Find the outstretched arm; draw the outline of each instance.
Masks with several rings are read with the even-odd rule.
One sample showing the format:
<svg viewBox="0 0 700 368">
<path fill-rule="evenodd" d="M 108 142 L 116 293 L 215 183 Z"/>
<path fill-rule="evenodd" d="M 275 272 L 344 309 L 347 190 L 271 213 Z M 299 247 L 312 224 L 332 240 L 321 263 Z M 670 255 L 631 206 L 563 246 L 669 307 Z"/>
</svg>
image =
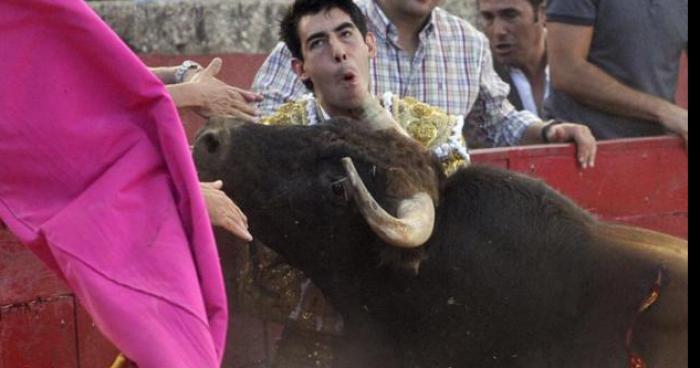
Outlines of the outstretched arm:
<svg viewBox="0 0 700 368">
<path fill-rule="evenodd" d="M 151 68 L 152 72 L 167 85 L 166 87 L 175 104 L 179 108 L 193 108 L 197 113 L 206 118 L 214 116 L 230 116 L 254 123 L 259 115 L 257 110 L 250 104 L 261 101 L 262 97 L 255 93 L 231 86 L 216 78 L 222 67 L 222 62 L 220 58 L 215 58 L 205 69 L 198 71 L 193 69 L 185 74 L 182 83 L 177 83 L 175 76 L 176 68 Z"/>
</svg>

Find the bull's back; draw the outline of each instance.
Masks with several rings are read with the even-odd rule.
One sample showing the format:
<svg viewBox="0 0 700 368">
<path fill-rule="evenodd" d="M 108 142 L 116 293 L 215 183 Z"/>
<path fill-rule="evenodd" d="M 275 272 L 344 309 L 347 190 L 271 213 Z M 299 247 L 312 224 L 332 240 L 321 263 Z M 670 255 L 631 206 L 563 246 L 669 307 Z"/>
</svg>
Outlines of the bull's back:
<svg viewBox="0 0 700 368">
<path fill-rule="evenodd" d="M 558 340 L 562 350 L 571 349 L 560 341 L 571 341 L 585 295 L 590 292 L 590 280 L 595 271 L 591 251 L 591 227 L 596 223 L 588 214 L 540 182 L 514 173 L 486 167 L 474 167 L 460 171 L 446 181 L 440 203 L 436 234 L 429 244 L 429 258 L 422 270 L 424 277 L 442 280 L 440 286 L 445 289 L 444 312 L 448 317 L 443 328 L 456 338 L 460 336 L 478 349 L 475 359 L 493 358 L 474 362 L 483 366 L 505 366 L 527 356 L 551 357 L 553 366 L 560 362 L 547 345 Z M 468 329 L 469 337 L 465 337 L 464 325 Z"/>
<path fill-rule="evenodd" d="M 501 358 L 500 367 L 517 366 L 504 363 L 514 357 L 552 366 L 577 366 L 575 362 L 588 361 L 599 367 L 612 367 L 625 365 L 624 334 L 656 275 L 656 266 L 641 257 L 630 257 L 631 253 L 612 248 L 610 238 L 613 232 L 634 254 L 635 240 L 640 237 L 656 243 L 663 241 L 670 245 L 660 248 L 667 252 L 677 251 L 682 245 L 656 233 L 615 231 L 614 227 L 598 222 L 588 213 L 543 183 L 514 173 L 490 168 L 473 167 L 459 172 L 446 182 L 439 211 L 438 230 L 430 245 L 430 259 L 424 266 L 424 272 L 444 281 L 447 310 L 461 311 L 463 320 L 457 323 L 453 320 L 440 327 L 449 329 L 450 325 L 473 327 L 474 338 L 481 347 L 480 355 Z"/>
</svg>

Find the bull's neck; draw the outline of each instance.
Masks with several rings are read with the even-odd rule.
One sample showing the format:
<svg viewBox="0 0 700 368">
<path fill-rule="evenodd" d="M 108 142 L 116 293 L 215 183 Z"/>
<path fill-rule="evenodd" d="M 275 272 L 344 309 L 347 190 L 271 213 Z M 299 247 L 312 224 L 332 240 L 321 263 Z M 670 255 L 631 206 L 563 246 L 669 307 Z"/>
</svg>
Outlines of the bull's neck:
<svg viewBox="0 0 700 368">
<path fill-rule="evenodd" d="M 317 106 L 321 113 L 321 116 L 325 119 L 334 118 L 338 118 L 343 117 L 358 120 L 362 120 L 366 118 L 367 112 L 365 106 L 361 105 L 357 107 L 348 107 L 348 105 L 337 105 L 328 103 L 322 96 L 317 96 Z"/>
</svg>

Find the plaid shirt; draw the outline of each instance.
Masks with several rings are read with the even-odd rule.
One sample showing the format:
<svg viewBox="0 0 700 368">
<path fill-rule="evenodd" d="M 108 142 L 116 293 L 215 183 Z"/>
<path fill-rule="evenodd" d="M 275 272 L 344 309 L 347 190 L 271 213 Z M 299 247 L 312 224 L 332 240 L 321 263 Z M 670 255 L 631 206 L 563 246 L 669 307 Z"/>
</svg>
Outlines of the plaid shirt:
<svg viewBox="0 0 700 368">
<path fill-rule="evenodd" d="M 528 125 L 541 120 L 527 111 L 516 111 L 508 101 L 509 88 L 495 72 L 488 42 L 484 35 L 467 22 L 437 7 L 433 12 L 430 21 L 420 34 L 420 44 L 413 57 L 402 50 L 398 43 L 398 30 L 389 20 L 374 0 L 357 0 L 356 2 L 367 16 L 369 29 L 377 36 L 378 55 L 370 64 L 371 92 L 378 97 L 389 91 L 403 97 L 410 97 L 440 108 L 449 114 L 466 116 L 465 132 L 471 148 L 518 145 Z M 256 76 L 252 89 L 264 95 L 265 99 L 259 107 L 264 115 L 272 115 L 281 104 L 301 99 L 308 91 L 291 69 L 291 54 L 284 44 L 280 43 L 270 55 Z"/>
</svg>

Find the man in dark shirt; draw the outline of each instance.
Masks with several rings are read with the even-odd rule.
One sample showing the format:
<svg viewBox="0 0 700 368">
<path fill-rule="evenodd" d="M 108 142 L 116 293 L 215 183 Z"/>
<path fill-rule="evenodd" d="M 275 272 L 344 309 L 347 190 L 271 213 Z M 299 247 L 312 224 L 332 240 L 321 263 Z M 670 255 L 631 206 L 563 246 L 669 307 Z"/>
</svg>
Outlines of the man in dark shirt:
<svg viewBox="0 0 700 368">
<path fill-rule="evenodd" d="M 485 33 L 489 39 L 494 60 L 495 68 L 500 77 L 511 86 L 509 97 L 510 102 L 519 110 L 527 110 L 543 118 L 543 111 L 544 101 L 549 95 L 550 89 L 549 70 L 547 62 L 546 45 L 546 31 L 545 0 L 478 0 Z"/>
<path fill-rule="evenodd" d="M 688 0 L 550 0 L 547 7 L 548 29 L 548 51 L 554 90 L 546 104 L 548 111 L 558 118 L 586 123 L 599 139 L 660 135 L 669 132 L 679 134 L 688 142 L 688 111 L 673 104 L 678 78 L 679 66 L 682 52 L 688 48 Z"/>
</svg>

